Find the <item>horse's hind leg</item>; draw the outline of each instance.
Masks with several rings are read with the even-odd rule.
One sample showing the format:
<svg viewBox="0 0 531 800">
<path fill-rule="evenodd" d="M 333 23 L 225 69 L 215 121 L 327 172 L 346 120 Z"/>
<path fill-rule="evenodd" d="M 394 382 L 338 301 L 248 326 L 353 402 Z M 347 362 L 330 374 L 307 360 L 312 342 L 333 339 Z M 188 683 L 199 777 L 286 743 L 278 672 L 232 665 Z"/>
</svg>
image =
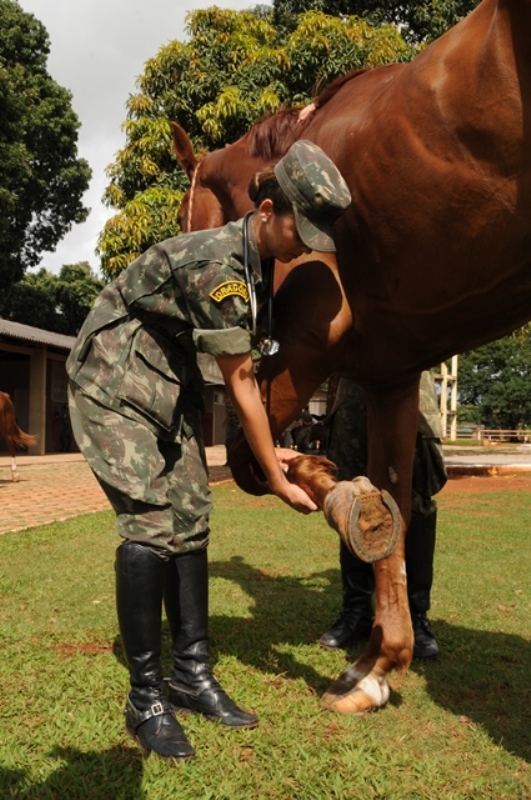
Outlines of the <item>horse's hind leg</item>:
<svg viewBox="0 0 531 800">
<path fill-rule="evenodd" d="M 17 470 L 16 459 L 12 457 L 11 462 L 11 468 L 12 482 L 16 482 L 20 481 L 20 475 Z"/>
<path fill-rule="evenodd" d="M 17 470 L 16 459 L 15 455 L 16 451 L 14 442 L 12 438 L 8 436 L 6 440 L 7 445 L 8 449 L 11 459 L 11 473 L 12 481 L 16 482 L 20 481 L 20 476 Z"/>
</svg>

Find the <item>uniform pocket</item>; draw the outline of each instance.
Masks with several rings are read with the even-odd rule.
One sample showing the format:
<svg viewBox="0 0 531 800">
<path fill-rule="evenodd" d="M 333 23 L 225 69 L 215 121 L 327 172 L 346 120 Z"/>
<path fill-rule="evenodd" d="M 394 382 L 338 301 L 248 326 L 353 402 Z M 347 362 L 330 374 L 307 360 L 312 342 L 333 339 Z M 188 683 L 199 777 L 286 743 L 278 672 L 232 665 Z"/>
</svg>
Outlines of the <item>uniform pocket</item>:
<svg viewBox="0 0 531 800">
<path fill-rule="evenodd" d="M 117 394 L 122 401 L 138 410 L 166 430 L 170 431 L 178 425 L 177 405 L 181 391 L 181 384 L 170 363 L 168 355 L 151 334 L 145 328 L 140 328 L 134 336 L 124 376 Z"/>
</svg>

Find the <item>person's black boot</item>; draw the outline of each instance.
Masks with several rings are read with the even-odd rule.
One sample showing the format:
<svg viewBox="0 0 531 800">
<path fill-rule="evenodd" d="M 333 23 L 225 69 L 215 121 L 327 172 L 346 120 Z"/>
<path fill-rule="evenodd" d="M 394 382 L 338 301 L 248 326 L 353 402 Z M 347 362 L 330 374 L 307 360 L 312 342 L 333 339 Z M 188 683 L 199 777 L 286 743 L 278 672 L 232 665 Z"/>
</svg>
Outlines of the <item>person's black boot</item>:
<svg viewBox="0 0 531 800">
<path fill-rule="evenodd" d="M 195 753 L 163 692 L 161 661 L 161 620 L 163 585 L 166 563 L 147 547 L 133 542 L 125 542 L 116 550 L 116 604 L 121 638 L 130 672 L 131 689 L 126 701 L 125 712 L 126 730 L 146 753 L 154 752 L 166 759 L 190 759 Z"/>
<path fill-rule="evenodd" d="M 437 510 L 435 506 L 427 515 L 413 513 L 410 525 L 407 532 L 405 553 L 408 593 L 414 637 L 414 647 L 413 658 L 420 659 L 435 659 L 439 654 L 439 647 L 430 627 L 426 614 L 430 607 L 430 597 L 433 578 L 433 563 L 435 548 Z"/>
<path fill-rule="evenodd" d="M 334 649 L 347 648 L 360 641 L 367 640 L 371 634 L 373 613 L 372 606 L 372 599 L 374 588 L 374 575 L 372 565 L 364 562 L 354 554 L 341 542 L 340 547 L 340 562 L 343 591 L 343 607 L 339 617 L 329 630 L 319 640 L 319 644 L 326 649 Z"/>
<path fill-rule="evenodd" d="M 173 668 L 167 684 L 168 700 L 177 711 L 200 713 L 209 719 L 231 728 L 255 728 L 258 724 L 258 717 L 239 708 L 226 694 L 212 673 L 209 661 L 208 615 L 208 565 L 206 549 L 200 549 L 171 558 L 167 565 L 164 600 L 173 642 Z"/>
</svg>

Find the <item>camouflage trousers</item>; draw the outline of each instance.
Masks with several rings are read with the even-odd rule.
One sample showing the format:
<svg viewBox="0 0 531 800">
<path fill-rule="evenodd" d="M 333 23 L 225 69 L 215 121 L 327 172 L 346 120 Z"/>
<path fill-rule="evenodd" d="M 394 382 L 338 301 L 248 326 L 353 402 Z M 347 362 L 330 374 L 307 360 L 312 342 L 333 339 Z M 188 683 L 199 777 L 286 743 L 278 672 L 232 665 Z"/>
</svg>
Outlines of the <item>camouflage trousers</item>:
<svg viewBox="0 0 531 800">
<path fill-rule="evenodd" d="M 109 500 L 116 514 L 118 533 L 122 538 L 152 547 L 163 558 L 204 547 L 209 543 L 209 517 L 212 507 L 199 408 L 190 408 L 185 412 L 179 441 L 161 439 L 152 428 L 103 405 L 85 394 L 71 381 L 69 388 L 69 404 L 73 434 L 80 450 L 88 462 Z"/>
</svg>

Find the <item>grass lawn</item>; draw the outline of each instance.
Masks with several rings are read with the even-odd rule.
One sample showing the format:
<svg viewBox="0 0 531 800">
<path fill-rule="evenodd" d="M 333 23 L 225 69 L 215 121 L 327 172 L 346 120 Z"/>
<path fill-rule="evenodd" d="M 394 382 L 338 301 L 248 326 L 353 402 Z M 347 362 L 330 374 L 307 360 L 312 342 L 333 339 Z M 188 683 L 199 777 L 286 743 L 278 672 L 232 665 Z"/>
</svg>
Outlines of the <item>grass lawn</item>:
<svg viewBox="0 0 531 800">
<path fill-rule="evenodd" d="M 319 697 L 348 661 L 344 653 L 323 652 L 315 642 L 334 619 L 340 604 L 337 536 L 318 515 L 298 516 L 273 498 L 249 498 L 229 483 L 214 488 L 216 508 L 212 519 L 211 570 L 211 636 L 216 675 L 236 701 L 259 714 L 261 726 L 253 731 L 228 731 L 198 717 L 184 718 L 183 725 L 198 754 L 196 760 L 173 767 L 153 756 L 146 759 L 124 732 L 122 710 L 128 681 L 114 611 L 113 556 L 118 541 L 110 511 L 0 537 L 0 799 L 63 800 L 329 800 L 421 800 L 530 800 L 531 791 L 531 493 L 468 494 L 440 494 L 436 578 L 430 615 L 443 654 L 437 663 L 414 663 L 406 677 L 393 676 L 391 701 L 381 712 L 362 718 L 342 717 L 320 710 Z M 166 630 L 165 659 L 170 645 Z"/>
</svg>

